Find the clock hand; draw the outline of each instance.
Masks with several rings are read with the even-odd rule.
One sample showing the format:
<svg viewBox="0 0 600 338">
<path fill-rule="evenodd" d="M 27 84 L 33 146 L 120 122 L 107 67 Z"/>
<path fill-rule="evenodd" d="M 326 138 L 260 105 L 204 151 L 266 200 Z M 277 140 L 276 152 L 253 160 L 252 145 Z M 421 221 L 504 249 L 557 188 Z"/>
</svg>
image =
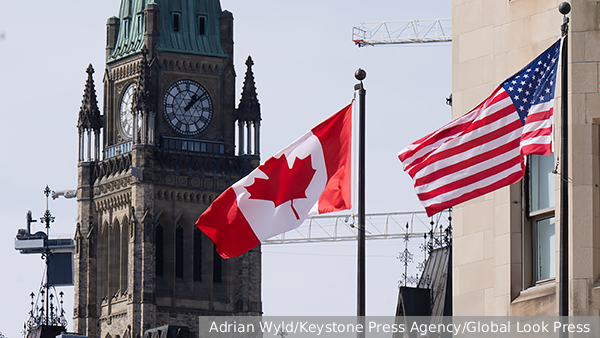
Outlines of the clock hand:
<svg viewBox="0 0 600 338">
<path fill-rule="evenodd" d="M 187 111 L 201 98 L 194 94 L 192 97 L 191 101 L 188 103 L 184 109 L 186 111 Z"/>
</svg>

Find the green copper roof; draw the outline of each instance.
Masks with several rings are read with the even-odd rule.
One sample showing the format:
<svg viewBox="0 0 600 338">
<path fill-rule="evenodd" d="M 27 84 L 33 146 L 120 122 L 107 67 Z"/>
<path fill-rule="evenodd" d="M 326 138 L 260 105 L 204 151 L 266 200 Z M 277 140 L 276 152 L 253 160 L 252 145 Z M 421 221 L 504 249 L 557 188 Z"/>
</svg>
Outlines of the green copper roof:
<svg viewBox="0 0 600 338">
<path fill-rule="evenodd" d="M 222 11 L 219 0 L 122 0 L 118 18 L 119 22 L 118 35 L 115 46 L 108 60 L 113 61 L 141 51 L 144 43 L 144 9 L 147 4 L 153 4 L 158 5 L 160 11 L 159 26 L 160 35 L 156 51 L 165 51 L 221 57 L 228 57 L 221 45 L 220 38 L 220 26 L 219 19 Z"/>
</svg>

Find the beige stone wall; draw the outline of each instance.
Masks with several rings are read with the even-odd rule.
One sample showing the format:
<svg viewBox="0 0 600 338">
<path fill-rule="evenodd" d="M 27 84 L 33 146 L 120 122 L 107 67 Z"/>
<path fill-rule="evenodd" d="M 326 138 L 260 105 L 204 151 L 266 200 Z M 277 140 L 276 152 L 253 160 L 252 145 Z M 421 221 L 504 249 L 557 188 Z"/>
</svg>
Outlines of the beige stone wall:
<svg viewBox="0 0 600 338">
<path fill-rule="evenodd" d="M 569 103 L 572 114 L 570 131 L 572 142 L 570 163 L 572 167 L 570 174 L 573 184 L 570 204 L 572 216 L 570 226 L 572 267 L 571 272 L 572 278 L 570 282 L 573 313 L 577 315 L 600 315 L 600 290 L 596 287 L 600 274 L 600 246 L 599 171 L 599 141 L 598 124 L 600 120 L 599 70 L 600 66 L 600 37 L 599 24 L 600 1 L 575 1 L 573 8 L 573 16 L 579 20 L 572 19 L 571 34 L 570 97 Z"/>
<path fill-rule="evenodd" d="M 550 315 L 558 313 L 556 281 L 533 287 L 527 277 L 531 258 L 527 251 L 531 239 L 525 230 L 528 220 L 523 218 L 522 185 L 518 183 L 458 206 L 454 210 L 454 262 L 453 291 L 455 315 Z M 600 120 L 600 102 L 599 85 L 600 61 L 599 1 L 572 0 L 569 48 L 569 92 L 570 136 L 569 157 L 570 199 L 569 206 L 570 264 L 569 275 L 571 315 L 599 315 L 600 291 L 594 287 L 600 275 L 600 215 L 598 146 L 600 142 L 597 125 Z M 561 0 L 453 0 L 453 116 L 457 117 L 467 112 L 481 102 L 505 79 L 523 67 L 560 37 L 560 26 L 563 19 L 557 8 Z M 555 107 L 555 139 L 560 140 L 560 86 L 557 85 Z M 556 191 L 556 238 L 558 251 L 559 195 Z M 555 154 L 560 154 L 560 145 L 555 142 Z M 558 252 L 556 270 L 558 275 Z"/>
</svg>

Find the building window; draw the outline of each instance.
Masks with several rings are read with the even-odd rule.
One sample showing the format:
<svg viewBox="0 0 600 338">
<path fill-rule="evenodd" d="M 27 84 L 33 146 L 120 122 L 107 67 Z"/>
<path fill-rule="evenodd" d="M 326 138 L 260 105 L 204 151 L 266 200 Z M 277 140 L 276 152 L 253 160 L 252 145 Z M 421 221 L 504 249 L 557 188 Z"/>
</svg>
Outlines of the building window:
<svg viewBox="0 0 600 338">
<path fill-rule="evenodd" d="M 195 227 L 194 232 L 194 247 L 193 252 L 194 250 L 193 265 L 193 277 L 195 281 L 202 281 L 202 233 L 199 228 Z"/>
<path fill-rule="evenodd" d="M 123 24 L 124 22 L 123 28 L 124 38 L 127 39 L 129 34 L 128 35 L 129 29 L 129 21 L 128 19 L 124 19 Z"/>
<path fill-rule="evenodd" d="M 143 33 L 142 26 L 142 15 L 138 15 L 137 18 L 137 24 L 138 28 L 137 26 L 138 34 L 139 34 Z"/>
<path fill-rule="evenodd" d="M 536 281 L 541 281 L 553 278 L 556 276 L 556 261 L 555 238 L 555 217 L 551 217 L 535 221 L 536 253 L 535 255 L 536 259 Z"/>
<path fill-rule="evenodd" d="M 109 236 L 108 223 L 105 222 L 102 227 L 99 246 L 99 260 L 100 258 L 99 266 L 100 282 L 101 296 L 104 297 L 108 296 L 108 278 L 109 256 L 108 252 L 109 248 Z"/>
<path fill-rule="evenodd" d="M 121 233 L 119 221 L 115 219 L 113 226 L 109 228 L 109 266 L 108 270 L 109 276 L 108 280 L 109 284 L 109 295 L 112 296 L 116 294 L 119 289 L 120 278 L 121 250 Z"/>
<path fill-rule="evenodd" d="M 556 274 L 555 221 L 555 189 L 554 162 L 554 154 L 548 155 L 530 155 L 529 160 L 529 218 L 531 222 L 532 230 L 532 237 L 533 277 L 535 283 L 555 278 Z"/>
<path fill-rule="evenodd" d="M 221 256 L 217 253 L 216 249 L 216 245 L 213 244 L 214 249 L 213 256 L 213 282 L 216 283 L 221 283 L 222 281 L 222 260 Z"/>
<path fill-rule="evenodd" d="M 120 289 L 123 291 L 128 289 L 129 256 L 129 239 L 130 237 L 129 222 L 127 218 L 124 218 L 122 226 L 121 245 L 121 251 L 122 249 L 121 258 L 121 274 Z"/>
<path fill-rule="evenodd" d="M 184 232 L 182 227 L 178 226 L 176 230 L 176 240 L 175 242 L 176 246 L 175 251 L 175 267 L 176 277 L 183 278 L 184 262 Z"/>
<path fill-rule="evenodd" d="M 206 35 L 206 17 L 204 16 L 199 16 L 198 19 L 198 34 L 201 35 Z"/>
<path fill-rule="evenodd" d="M 554 170 L 554 154 L 549 155 L 533 155 L 530 157 L 531 183 L 531 201 L 530 212 L 536 212 L 550 208 L 554 208 L 555 204 L 555 196 L 554 192 L 555 188 L 553 168 Z"/>
<path fill-rule="evenodd" d="M 156 275 L 162 277 L 164 273 L 164 233 L 162 225 L 158 225 L 155 230 L 156 248 L 156 259 L 155 263 Z"/>
<path fill-rule="evenodd" d="M 164 149 L 173 150 L 178 150 L 200 152 L 219 154 L 225 154 L 225 144 L 217 141 L 199 141 L 185 140 L 178 138 L 163 136 L 161 140 L 162 146 Z M 107 151 L 105 148 L 105 158 L 119 155 L 122 152 L 126 152 L 131 150 L 131 142 L 124 144 L 129 147 L 122 150 L 109 148 Z"/>
<path fill-rule="evenodd" d="M 180 14 L 178 13 L 173 13 L 173 31 L 175 32 L 179 32 L 180 24 Z"/>
</svg>

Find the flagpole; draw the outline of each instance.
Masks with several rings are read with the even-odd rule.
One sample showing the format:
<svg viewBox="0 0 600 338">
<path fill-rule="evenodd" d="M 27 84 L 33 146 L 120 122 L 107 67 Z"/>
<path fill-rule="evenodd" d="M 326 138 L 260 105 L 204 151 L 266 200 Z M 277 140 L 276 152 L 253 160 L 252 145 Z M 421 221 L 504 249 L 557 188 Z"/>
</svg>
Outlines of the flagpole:
<svg viewBox="0 0 600 338">
<path fill-rule="evenodd" d="M 365 106 L 366 92 L 362 82 L 366 77 L 366 72 L 360 68 L 355 73 L 355 78 L 361 82 L 355 85 L 354 89 L 358 90 L 359 102 L 358 141 L 358 172 L 357 201 L 358 223 L 357 229 L 358 231 L 357 237 L 358 241 L 357 266 L 357 316 L 363 318 L 359 318 L 364 327 L 364 316 L 366 315 L 366 299 L 365 256 Z M 358 337 L 364 337 L 364 330 L 358 333 Z"/>
<path fill-rule="evenodd" d="M 560 171 L 560 227 L 559 231 L 560 239 L 560 252 L 559 273 L 560 277 L 559 290 L 559 316 L 569 316 L 569 306 L 568 253 L 568 219 L 569 215 L 568 206 L 568 101 L 567 97 L 568 93 L 568 27 L 569 19 L 566 15 L 570 12 L 571 8 L 570 4 L 566 2 L 562 2 L 558 8 L 560 13 L 564 15 L 563 23 L 561 28 L 563 39 L 561 62 L 561 149 L 560 162 L 561 166 Z"/>
</svg>

